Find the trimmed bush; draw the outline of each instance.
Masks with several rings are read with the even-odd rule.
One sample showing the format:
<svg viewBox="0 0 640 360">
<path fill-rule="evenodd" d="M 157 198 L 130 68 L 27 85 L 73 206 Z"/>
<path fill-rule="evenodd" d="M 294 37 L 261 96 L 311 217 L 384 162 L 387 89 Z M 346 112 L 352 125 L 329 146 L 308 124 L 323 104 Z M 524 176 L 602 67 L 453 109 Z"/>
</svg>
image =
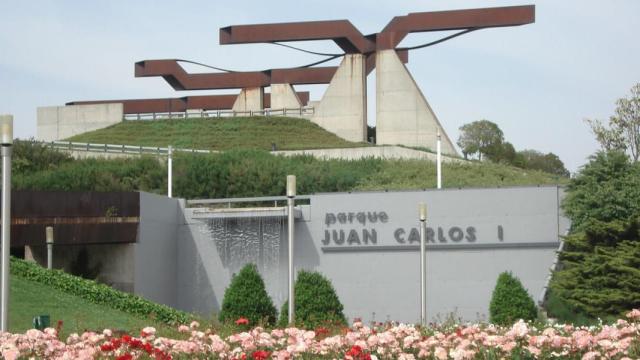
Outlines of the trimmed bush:
<svg viewBox="0 0 640 360">
<path fill-rule="evenodd" d="M 219 314 L 219 320 L 222 322 L 232 322 L 237 320 L 242 317 L 249 320 L 249 324 L 253 326 L 258 324 L 273 325 L 276 320 L 276 309 L 266 291 L 264 282 L 257 270 L 255 264 L 247 264 L 239 273 L 234 275 L 229 286 L 225 292 L 221 310 Z"/>
<path fill-rule="evenodd" d="M 192 320 L 192 316 L 188 313 L 176 310 L 170 307 L 152 302 L 132 294 L 119 291 L 103 284 L 71 275 L 59 270 L 48 270 L 34 263 L 11 257 L 10 268 L 11 274 L 28 280 L 47 285 L 96 304 L 104 305 L 132 314 L 146 317 L 152 316 L 159 321 L 171 325 L 183 324 Z"/>
<path fill-rule="evenodd" d="M 526 320 L 535 320 L 537 317 L 537 308 L 533 300 L 521 283 L 520 280 L 509 272 L 504 272 L 499 275 L 490 303 L 490 321 L 495 324 L 504 325 L 509 325 L 520 319 Z"/>
<path fill-rule="evenodd" d="M 320 325 L 335 324 L 346 325 L 346 319 L 343 313 L 343 307 L 330 281 L 321 274 L 317 272 L 312 272 L 301 270 L 298 274 L 294 289 L 295 295 L 295 320 L 297 326 L 312 329 Z M 289 323 L 288 318 L 288 301 L 285 301 L 282 307 L 279 323 L 280 326 L 285 326 Z"/>
</svg>

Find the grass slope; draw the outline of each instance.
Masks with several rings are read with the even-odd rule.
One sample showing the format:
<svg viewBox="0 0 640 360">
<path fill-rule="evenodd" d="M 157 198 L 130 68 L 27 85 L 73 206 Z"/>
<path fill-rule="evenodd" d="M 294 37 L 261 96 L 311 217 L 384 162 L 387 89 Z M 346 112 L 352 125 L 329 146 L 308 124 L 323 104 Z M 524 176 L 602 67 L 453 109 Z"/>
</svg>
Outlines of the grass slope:
<svg viewBox="0 0 640 360">
<path fill-rule="evenodd" d="M 350 147 L 365 146 L 365 143 L 354 143 L 342 139 L 307 120 L 294 118 L 280 117 L 251 117 L 241 118 L 230 118 L 184 119 L 145 121 L 127 121 L 102 129 L 74 136 L 66 140 L 77 142 L 83 142 L 151 146 L 160 146 L 164 147 L 170 145 L 181 148 L 224 150 L 243 148 L 271 150 L 272 142 L 281 150 Z"/>
<path fill-rule="evenodd" d="M 55 327 L 58 320 L 63 320 L 62 339 L 74 332 L 81 333 L 86 330 L 100 331 L 105 328 L 116 330 L 123 330 L 136 335 L 144 326 L 154 326 L 162 334 L 171 335 L 176 332 L 173 328 L 149 318 L 138 317 L 109 307 L 105 305 L 98 305 L 40 283 L 27 280 L 19 276 L 11 275 L 11 281 L 9 315 L 9 330 L 14 333 L 23 332 L 32 327 L 32 320 L 34 316 L 48 314 L 51 318 L 51 326 Z"/>
</svg>

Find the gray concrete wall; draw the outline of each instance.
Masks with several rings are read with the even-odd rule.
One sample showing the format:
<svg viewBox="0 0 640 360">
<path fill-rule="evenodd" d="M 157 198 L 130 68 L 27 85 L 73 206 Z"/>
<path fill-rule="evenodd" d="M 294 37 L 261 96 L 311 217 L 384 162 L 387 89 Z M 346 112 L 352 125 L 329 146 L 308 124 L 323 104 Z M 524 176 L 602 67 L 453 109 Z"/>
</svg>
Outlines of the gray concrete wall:
<svg viewBox="0 0 640 360">
<path fill-rule="evenodd" d="M 177 306 L 176 284 L 177 276 L 178 224 L 182 218 L 178 199 L 173 199 L 158 195 L 140 192 L 140 220 L 138 241 L 135 245 L 135 266 L 134 273 L 135 285 L 134 292 L 139 295 L 150 300 L 172 306 Z"/>
<path fill-rule="evenodd" d="M 442 135 L 442 152 L 446 154 L 457 155 L 455 148 L 426 99 L 413 78 L 394 50 L 383 50 L 376 53 L 376 142 L 382 145 L 387 144 L 392 145 L 396 144 L 408 146 L 423 146 L 435 150 L 438 130 Z"/>
<path fill-rule="evenodd" d="M 288 84 L 271 84 L 271 109 L 295 109 L 303 107 L 292 85 Z"/>
<path fill-rule="evenodd" d="M 261 110 L 265 107 L 263 105 L 264 89 L 261 87 L 257 87 L 255 88 L 248 88 L 242 89 L 240 93 L 236 99 L 232 108 L 233 111 L 243 112 L 250 111 L 256 111 Z"/>
<path fill-rule="evenodd" d="M 110 104 L 80 105 L 62 106 L 40 107 L 37 110 L 37 132 L 36 139 L 44 141 L 52 141 L 65 139 L 75 135 L 95 130 L 104 128 L 123 121 L 123 106 L 120 102 Z"/>
<path fill-rule="evenodd" d="M 345 313 L 349 318 L 360 317 L 366 320 L 391 320 L 415 322 L 419 320 L 419 266 L 417 204 L 421 201 L 427 202 L 429 210 L 428 225 L 428 318 L 434 321 L 452 314 L 466 320 L 487 319 L 490 296 L 498 275 L 501 271 L 511 271 L 518 276 L 534 299 L 542 291 L 557 248 L 559 229 L 567 224 L 559 214 L 559 191 L 557 187 L 528 187 L 519 188 L 323 194 L 312 196 L 310 205 L 301 206 L 303 217 L 296 224 L 296 269 L 318 270 L 331 280 L 345 307 Z M 194 220 L 193 209 L 185 209 L 185 222 L 180 229 L 178 252 L 178 308 L 208 314 L 218 311 L 231 277 L 245 263 L 258 261 L 270 295 L 278 308 L 286 298 L 286 229 L 274 219 L 264 233 L 278 233 L 270 238 L 270 245 L 256 254 L 255 245 L 248 244 L 255 239 L 251 223 Z M 222 232 L 231 239 L 227 244 L 215 239 Z"/>
<path fill-rule="evenodd" d="M 355 142 L 366 142 L 366 126 L 367 122 L 366 105 L 366 89 L 365 56 L 358 54 L 346 54 L 323 96 L 320 102 L 314 105 L 314 114 L 311 120 L 318 125 L 344 139 Z"/>
</svg>

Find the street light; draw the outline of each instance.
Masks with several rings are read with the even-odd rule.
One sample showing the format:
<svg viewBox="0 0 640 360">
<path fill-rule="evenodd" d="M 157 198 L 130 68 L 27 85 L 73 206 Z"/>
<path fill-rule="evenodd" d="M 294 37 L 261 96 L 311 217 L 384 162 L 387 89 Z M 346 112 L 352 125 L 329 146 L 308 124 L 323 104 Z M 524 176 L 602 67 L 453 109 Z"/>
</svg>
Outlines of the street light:
<svg viewBox="0 0 640 360">
<path fill-rule="evenodd" d="M 442 185 L 442 173 L 441 164 L 442 160 L 441 153 L 441 135 L 439 129 L 437 131 L 437 157 L 436 161 L 437 169 L 437 189 L 441 189 Z"/>
<path fill-rule="evenodd" d="M 421 308 L 421 322 L 422 326 L 426 326 L 427 322 L 426 311 L 426 240 L 426 229 L 427 209 L 425 203 L 421 202 L 419 205 L 420 236 L 420 266 L 421 270 L 420 277 L 421 282 L 420 286 Z"/>
<path fill-rule="evenodd" d="M 53 243 L 54 245 L 53 227 L 51 226 L 47 226 L 46 229 L 46 233 L 47 255 L 47 267 L 48 269 L 52 269 L 53 257 Z"/>
<path fill-rule="evenodd" d="M 288 291 L 289 295 L 288 300 L 288 315 L 289 323 L 293 324 L 295 320 L 295 310 L 294 287 L 294 265 L 293 261 L 294 251 L 294 205 L 296 193 L 296 179 L 295 175 L 287 175 L 286 191 L 288 210 L 288 263 L 289 269 Z"/>
<path fill-rule="evenodd" d="M 1 157 L 2 155 L 2 190 L 1 205 L 2 209 L 1 230 L 1 257 L 2 259 L 0 276 L 2 291 L 0 302 L 0 331 L 6 332 L 8 328 L 9 281 L 9 254 L 10 250 L 11 188 L 11 154 L 13 139 L 13 115 L 0 115 Z"/>
<path fill-rule="evenodd" d="M 168 171 L 168 197 L 172 199 L 172 157 L 173 149 L 171 145 L 169 145 L 168 148 L 168 165 L 167 163 Z"/>
</svg>

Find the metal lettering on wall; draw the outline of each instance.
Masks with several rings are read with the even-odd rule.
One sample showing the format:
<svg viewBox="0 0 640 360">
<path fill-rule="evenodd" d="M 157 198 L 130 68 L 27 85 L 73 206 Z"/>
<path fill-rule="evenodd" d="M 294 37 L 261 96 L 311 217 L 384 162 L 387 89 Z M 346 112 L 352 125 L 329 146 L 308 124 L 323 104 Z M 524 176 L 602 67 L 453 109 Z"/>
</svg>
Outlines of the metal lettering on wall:
<svg viewBox="0 0 640 360">
<path fill-rule="evenodd" d="M 384 211 L 363 211 L 359 212 L 329 212 L 324 215 L 324 233 L 321 239 L 323 250 L 336 251 L 340 247 L 352 250 L 417 250 L 416 245 L 420 245 L 420 235 L 418 227 L 398 227 L 391 231 L 387 228 L 383 233 L 375 226 L 389 223 L 391 217 Z M 476 242 L 480 235 L 476 227 L 470 224 L 465 225 L 444 227 L 440 226 L 428 226 L 426 232 L 426 242 L 428 247 L 435 248 L 452 248 L 448 245 L 471 245 L 482 246 Z M 500 242 L 504 242 L 504 229 L 502 225 L 497 225 L 493 234 L 483 233 L 484 238 L 492 237 Z"/>
</svg>

